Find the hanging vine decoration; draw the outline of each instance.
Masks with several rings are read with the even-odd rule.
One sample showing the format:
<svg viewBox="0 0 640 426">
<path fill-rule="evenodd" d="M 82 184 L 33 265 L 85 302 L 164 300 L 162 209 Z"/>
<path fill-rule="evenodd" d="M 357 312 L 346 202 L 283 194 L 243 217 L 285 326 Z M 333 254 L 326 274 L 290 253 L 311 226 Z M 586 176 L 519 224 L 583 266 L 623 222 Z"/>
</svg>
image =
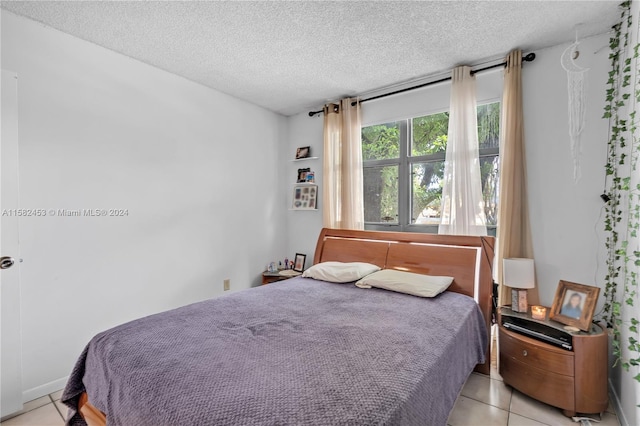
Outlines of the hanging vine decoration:
<svg viewBox="0 0 640 426">
<path fill-rule="evenodd" d="M 607 274 L 605 278 L 605 302 L 603 319 L 609 328 L 615 329 L 616 308 L 619 312 L 619 304 L 617 304 L 617 279 L 619 270 L 616 266 L 616 256 L 615 249 L 618 239 L 618 233 L 615 225 L 618 217 L 619 196 L 615 186 L 618 181 L 616 162 L 617 162 L 617 150 L 619 135 L 619 119 L 618 110 L 620 106 L 617 101 L 619 75 L 620 41 L 622 22 L 613 25 L 613 34 L 610 38 L 609 44 L 610 50 L 611 69 L 607 84 L 605 112 L 603 118 L 609 119 L 610 134 L 607 146 L 607 161 L 605 167 L 607 177 L 610 177 L 611 187 L 608 192 L 610 199 L 605 208 L 605 229 L 607 236 L 605 244 L 607 251 Z M 613 341 L 619 352 L 619 334 Z"/>
<path fill-rule="evenodd" d="M 607 149 L 608 153 L 606 166 L 606 172 L 609 184 L 608 193 L 610 200 L 606 207 L 605 224 L 607 257 L 607 274 L 605 278 L 605 301 L 603 319 L 614 332 L 613 350 L 616 364 L 620 363 L 625 370 L 629 371 L 630 367 L 640 365 L 640 344 L 638 336 L 639 319 L 632 315 L 628 322 L 623 323 L 622 314 L 625 306 L 633 307 L 638 298 L 638 268 L 640 264 L 640 249 L 638 235 L 640 227 L 640 182 L 631 178 L 637 174 L 638 158 L 640 154 L 640 137 L 638 133 L 638 103 L 640 103 L 640 83 L 637 70 L 640 65 L 640 43 L 636 39 L 636 45 L 630 50 L 629 45 L 632 41 L 633 21 L 631 13 L 631 1 L 626 1 L 620 5 L 622 10 L 620 22 L 613 27 L 613 34 L 610 39 L 610 50 L 611 69 L 609 75 L 604 118 L 609 119 L 610 134 Z M 621 342 L 621 336 L 625 326 L 628 330 L 628 338 L 626 342 Z M 629 358 L 623 358 L 622 344 L 629 350 Z M 640 373 L 633 377 L 640 382 Z M 631 98 L 631 106 L 626 105 Z M 640 29 L 636 23 L 636 32 Z M 635 74 L 635 81 L 630 81 Z"/>
<path fill-rule="evenodd" d="M 632 89 L 632 104 L 629 115 L 629 120 L 631 143 L 631 165 L 629 177 L 636 176 L 635 181 L 630 179 L 629 190 L 629 203 L 627 237 L 628 245 L 636 245 L 630 247 L 625 257 L 625 264 L 627 268 L 627 281 L 625 285 L 625 303 L 632 308 L 639 297 L 638 271 L 640 270 L 640 241 L 638 234 L 640 230 L 640 180 L 638 180 L 638 160 L 640 156 L 640 134 L 638 126 L 638 110 L 640 102 L 640 15 L 635 25 L 636 39 L 628 67 L 630 74 L 633 66 L 635 79 Z M 621 364 L 628 371 L 631 366 L 640 366 L 640 335 L 638 327 L 640 320 L 634 315 L 630 320 L 629 330 L 630 334 L 628 347 L 632 355 L 628 362 Z M 629 9 L 628 18 L 628 28 L 632 29 L 632 17 Z M 640 382 L 640 371 L 634 378 Z M 638 312 L 637 308 L 634 312 Z"/>
</svg>

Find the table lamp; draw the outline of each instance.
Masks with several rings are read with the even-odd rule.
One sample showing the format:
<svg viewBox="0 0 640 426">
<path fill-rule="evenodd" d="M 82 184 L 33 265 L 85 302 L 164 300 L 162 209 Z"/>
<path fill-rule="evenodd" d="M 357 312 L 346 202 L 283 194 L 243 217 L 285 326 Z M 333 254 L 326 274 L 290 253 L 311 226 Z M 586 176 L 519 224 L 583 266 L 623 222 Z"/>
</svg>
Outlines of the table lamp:
<svg viewBox="0 0 640 426">
<path fill-rule="evenodd" d="M 527 294 L 527 289 L 531 289 L 535 287 L 535 283 L 534 260 L 525 258 L 509 258 L 503 260 L 503 284 L 512 289 L 512 310 L 516 312 L 521 312 L 526 313 L 528 309 Z"/>
</svg>

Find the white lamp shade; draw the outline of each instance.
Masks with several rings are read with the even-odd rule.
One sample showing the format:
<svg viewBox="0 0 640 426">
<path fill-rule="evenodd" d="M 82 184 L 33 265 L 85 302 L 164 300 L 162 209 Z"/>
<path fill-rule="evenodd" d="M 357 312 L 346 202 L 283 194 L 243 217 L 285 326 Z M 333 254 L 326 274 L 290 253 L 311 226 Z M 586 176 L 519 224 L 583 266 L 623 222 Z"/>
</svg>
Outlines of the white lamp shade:
<svg viewBox="0 0 640 426">
<path fill-rule="evenodd" d="M 534 260 L 525 258 L 510 258 L 503 260 L 503 284 L 509 287 L 523 289 L 530 289 L 535 287 L 535 281 Z"/>
</svg>

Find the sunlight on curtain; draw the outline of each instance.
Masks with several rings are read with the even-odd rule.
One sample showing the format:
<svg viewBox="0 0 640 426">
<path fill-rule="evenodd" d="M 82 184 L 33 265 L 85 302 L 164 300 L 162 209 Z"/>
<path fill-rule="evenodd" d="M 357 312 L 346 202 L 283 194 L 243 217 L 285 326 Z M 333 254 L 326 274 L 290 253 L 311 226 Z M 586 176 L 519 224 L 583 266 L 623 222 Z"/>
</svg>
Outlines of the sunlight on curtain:
<svg viewBox="0 0 640 426">
<path fill-rule="evenodd" d="M 471 68 L 466 66 L 456 67 L 452 72 L 450 111 L 444 173 L 442 199 L 442 217 L 438 232 L 440 234 L 486 236 L 487 232 L 483 201 L 479 157 L 476 94 L 476 79 L 471 74 Z"/>
<path fill-rule="evenodd" d="M 507 64 L 504 75 L 504 79 L 500 139 L 500 172 L 497 243 L 496 258 L 494 264 L 494 278 L 500 285 L 500 305 L 511 304 L 511 290 L 503 284 L 503 258 L 534 258 L 527 202 L 526 168 L 525 155 L 522 97 L 522 52 L 518 50 L 510 53 L 506 60 Z M 528 291 L 529 306 L 539 304 L 538 292 L 537 287 Z"/>
<path fill-rule="evenodd" d="M 358 99 L 346 98 L 341 101 L 340 105 L 332 104 L 324 105 L 324 156 L 323 179 L 323 227 L 346 229 L 364 229 L 363 175 L 362 162 L 361 135 L 360 103 L 350 105 Z"/>
</svg>

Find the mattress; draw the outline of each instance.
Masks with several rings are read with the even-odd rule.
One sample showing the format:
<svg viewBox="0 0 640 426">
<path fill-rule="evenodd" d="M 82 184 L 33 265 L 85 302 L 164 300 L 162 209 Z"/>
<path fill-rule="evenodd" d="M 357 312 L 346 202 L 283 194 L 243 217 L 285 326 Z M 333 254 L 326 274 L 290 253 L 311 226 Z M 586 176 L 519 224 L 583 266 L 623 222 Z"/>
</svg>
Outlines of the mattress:
<svg viewBox="0 0 640 426">
<path fill-rule="evenodd" d="M 483 363 L 488 338 L 481 312 L 473 298 L 447 291 L 435 298 L 427 299 L 380 289 L 360 289 L 351 284 L 335 284 L 298 277 L 277 283 L 237 292 L 129 322 L 96 335 L 86 347 L 77 362 L 61 399 L 71 408 L 67 425 L 86 424 L 75 410 L 80 393 L 86 391 L 92 404 L 106 414 L 109 425 L 422 425 L 444 425 L 461 388 L 476 364 Z"/>
</svg>

